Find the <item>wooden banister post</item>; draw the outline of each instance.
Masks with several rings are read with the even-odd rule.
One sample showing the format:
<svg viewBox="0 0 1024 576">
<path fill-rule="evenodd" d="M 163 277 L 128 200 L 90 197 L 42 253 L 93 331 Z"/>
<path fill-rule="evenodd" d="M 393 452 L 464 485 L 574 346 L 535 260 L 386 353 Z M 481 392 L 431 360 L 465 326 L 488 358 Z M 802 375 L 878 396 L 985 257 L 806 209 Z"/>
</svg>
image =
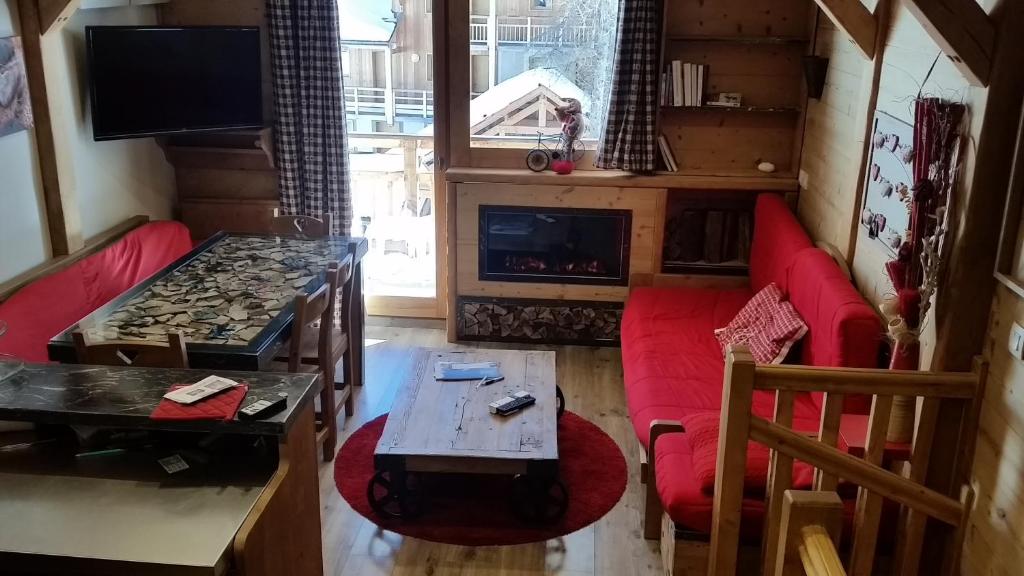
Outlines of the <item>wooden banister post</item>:
<svg viewBox="0 0 1024 576">
<path fill-rule="evenodd" d="M 736 573 L 740 522 L 755 375 L 755 362 L 748 349 L 744 347 L 730 346 L 726 354 L 726 362 L 717 459 L 708 571 L 708 576 L 730 576 Z"/>
<path fill-rule="evenodd" d="M 814 564 L 825 564 L 827 574 L 836 574 L 835 567 L 839 566 L 839 574 L 843 573 L 836 552 L 841 534 L 843 505 L 841 500 L 835 492 L 804 491 L 787 490 L 784 494 L 779 531 L 779 538 L 777 542 L 765 542 L 765 547 L 776 547 L 776 562 L 773 568 L 765 571 L 766 576 L 803 576 L 805 572 L 802 556 L 812 559 L 817 559 Z M 831 541 L 832 545 L 823 550 L 820 542 L 814 542 L 824 537 Z M 805 542 L 811 542 L 810 550 Z"/>
</svg>

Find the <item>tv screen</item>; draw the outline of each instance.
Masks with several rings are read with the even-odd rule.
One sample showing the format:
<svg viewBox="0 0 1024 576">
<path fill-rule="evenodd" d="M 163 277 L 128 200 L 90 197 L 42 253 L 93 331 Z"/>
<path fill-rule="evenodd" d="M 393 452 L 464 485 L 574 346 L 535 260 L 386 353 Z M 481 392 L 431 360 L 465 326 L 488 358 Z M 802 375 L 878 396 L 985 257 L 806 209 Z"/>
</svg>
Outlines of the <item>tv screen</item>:
<svg viewBox="0 0 1024 576">
<path fill-rule="evenodd" d="M 228 27 L 121 27 L 95 26 L 86 28 L 89 79 L 94 140 L 104 140 L 198 131 L 262 128 L 260 37 L 258 28 Z"/>
</svg>

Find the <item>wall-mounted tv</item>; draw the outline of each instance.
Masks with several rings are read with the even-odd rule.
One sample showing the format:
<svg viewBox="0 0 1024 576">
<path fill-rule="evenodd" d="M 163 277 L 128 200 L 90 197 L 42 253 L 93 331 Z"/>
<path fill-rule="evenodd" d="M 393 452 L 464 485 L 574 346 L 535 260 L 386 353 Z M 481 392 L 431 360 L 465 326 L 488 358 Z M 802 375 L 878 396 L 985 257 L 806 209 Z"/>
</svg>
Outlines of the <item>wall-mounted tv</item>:
<svg viewBox="0 0 1024 576">
<path fill-rule="evenodd" d="M 86 29 L 89 86 L 94 140 L 98 141 L 166 134 L 221 130 L 261 128 L 263 124 L 262 112 L 260 38 L 259 28 L 247 27 L 150 27 L 92 26 Z"/>
</svg>

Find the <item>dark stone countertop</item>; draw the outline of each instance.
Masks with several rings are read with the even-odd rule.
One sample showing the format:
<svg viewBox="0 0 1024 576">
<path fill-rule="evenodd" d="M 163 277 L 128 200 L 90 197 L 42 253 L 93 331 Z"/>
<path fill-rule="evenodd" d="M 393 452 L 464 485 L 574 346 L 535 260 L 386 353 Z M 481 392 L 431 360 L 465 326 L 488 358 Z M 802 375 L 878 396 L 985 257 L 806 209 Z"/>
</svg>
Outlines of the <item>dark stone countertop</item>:
<svg viewBox="0 0 1024 576">
<path fill-rule="evenodd" d="M 311 402 L 316 390 L 317 375 L 262 372 L 243 372 L 139 368 L 46 364 L 26 364 L 24 369 L 0 382 L 0 419 L 50 424 L 82 425 L 134 429 L 147 429 L 285 436 L 306 402 Z M 172 384 L 193 383 L 212 374 L 248 383 L 249 389 L 242 407 L 258 398 L 269 398 L 283 391 L 288 393 L 288 405 L 286 409 L 267 419 L 246 421 L 152 421 L 149 416 Z"/>
</svg>

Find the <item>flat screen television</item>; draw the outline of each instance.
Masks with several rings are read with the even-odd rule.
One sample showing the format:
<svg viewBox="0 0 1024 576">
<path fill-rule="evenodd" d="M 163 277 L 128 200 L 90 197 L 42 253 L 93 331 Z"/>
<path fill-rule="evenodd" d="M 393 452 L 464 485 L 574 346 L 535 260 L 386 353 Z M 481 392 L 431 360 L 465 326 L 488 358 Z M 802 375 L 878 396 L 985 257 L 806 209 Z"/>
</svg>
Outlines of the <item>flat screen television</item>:
<svg viewBox="0 0 1024 576">
<path fill-rule="evenodd" d="M 86 28 L 88 71 L 94 140 L 98 141 L 168 134 L 220 130 L 261 128 L 263 123 L 262 112 L 260 38 L 259 29 L 254 27 L 151 27 L 91 26 Z"/>
</svg>

